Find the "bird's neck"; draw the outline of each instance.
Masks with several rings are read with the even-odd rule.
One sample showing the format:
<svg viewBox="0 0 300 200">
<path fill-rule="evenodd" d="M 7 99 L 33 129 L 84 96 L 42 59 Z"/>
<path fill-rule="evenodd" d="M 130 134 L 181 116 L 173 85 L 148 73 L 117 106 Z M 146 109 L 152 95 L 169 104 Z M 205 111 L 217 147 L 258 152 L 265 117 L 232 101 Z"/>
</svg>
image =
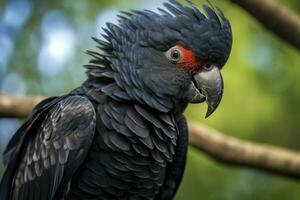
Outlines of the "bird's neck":
<svg viewBox="0 0 300 200">
<path fill-rule="evenodd" d="M 110 66 L 108 62 L 101 66 L 92 64 L 86 66 L 87 70 L 87 74 L 88 78 L 84 83 L 82 87 L 94 98 L 104 98 L 98 94 L 103 94 L 108 97 L 120 102 L 137 102 L 140 104 L 163 113 L 171 113 L 176 118 L 180 117 L 187 105 L 186 103 L 175 103 L 170 99 L 165 99 L 154 94 L 149 93 L 144 87 L 143 85 L 136 80 L 132 80 L 135 74 L 131 74 L 127 77 L 122 76 L 119 72 L 114 71 Z"/>
</svg>

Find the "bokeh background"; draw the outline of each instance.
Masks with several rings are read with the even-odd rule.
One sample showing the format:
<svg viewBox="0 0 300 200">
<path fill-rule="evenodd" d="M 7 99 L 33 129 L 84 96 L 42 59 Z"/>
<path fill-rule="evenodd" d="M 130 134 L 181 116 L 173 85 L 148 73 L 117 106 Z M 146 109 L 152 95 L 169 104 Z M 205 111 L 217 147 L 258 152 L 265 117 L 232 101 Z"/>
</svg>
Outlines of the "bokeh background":
<svg viewBox="0 0 300 200">
<path fill-rule="evenodd" d="M 99 37 L 106 22 L 117 22 L 116 14 L 121 10 L 138 9 L 145 8 L 153 10 L 162 5 L 163 0 L 94 0 L 84 1 L 62 0 L 0 0 L 0 91 L 17 95 L 61 95 L 80 85 L 85 79 L 84 69 L 82 65 L 88 62 L 89 56 L 84 53 L 87 49 L 96 50 L 94 42 L 91 40 L 91 36 Z M 232 54 L 223 71 L 225 86 L 224 98 L 216 113 L 208 119 L 204 118 L 206 106 L 202 105 L 189 106 L 185 114 L 189 119 L 206 124 L 233 136 L 248 140 L 267 143 L 293 149 L 300 150 L 300 53 L 268 32 L 254 19 L 241 9 L 225 0 L 210 0 L 213 4 L 221 8 L 232 23 L 234 39 Z M 196 200 L 200 199 L 211 200 L 281 200 L 285 199 L 294 200 L 300 199 L 300 184 L 294 180 L 260 172 L 256 170 L 232 167 L 217 163 L 202 153 L 190 148 L 187 166 L 183 182 L 176 198 L 178 200 Z M 2 152 L 9 139 L 23 121 L 18 119 L 0 119 L 0 148 Z M 300 9 L 299 0 L 281 0 L 280 2 L 300 15 Z M 194 0 L 195 4 L 199 6 L 206 1 L 200 0 Z M 3 167 L 1 162 L 0 169 L 0 178 L 3 173 Z"/>
</svg>

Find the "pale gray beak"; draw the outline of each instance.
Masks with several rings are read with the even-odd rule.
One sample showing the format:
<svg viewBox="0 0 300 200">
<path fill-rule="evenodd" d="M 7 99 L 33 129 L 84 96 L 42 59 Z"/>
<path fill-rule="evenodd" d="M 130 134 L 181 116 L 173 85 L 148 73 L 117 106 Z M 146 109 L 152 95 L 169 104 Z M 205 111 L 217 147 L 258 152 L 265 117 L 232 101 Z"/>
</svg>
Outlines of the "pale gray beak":
<svg viewBox="0 0 300 200">
<path fill-rule="evenodd" d="M 199 103 L 205 101 L 207 102 L 208 106 L 207 112 L 205 117 L 207 118 L 209 116 L 215 111 L 219 104 L 222 98 L 223 92 L 223 80 L 220 71 L 218 67 L 213 65 L 209 68 L 204 68 L 198 71 L 197 73 L 193 75 L 193 82 L 190 87 L 189 92 L 191 94 L 195 94 L 189 100 L 190 103 Z"/>
</svg>

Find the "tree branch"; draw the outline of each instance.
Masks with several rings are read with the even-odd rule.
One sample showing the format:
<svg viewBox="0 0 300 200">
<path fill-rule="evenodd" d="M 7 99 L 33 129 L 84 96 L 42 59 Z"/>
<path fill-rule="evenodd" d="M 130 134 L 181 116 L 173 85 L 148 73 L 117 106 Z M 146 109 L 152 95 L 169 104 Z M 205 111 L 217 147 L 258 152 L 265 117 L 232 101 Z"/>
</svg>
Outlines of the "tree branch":
<svg viewBox="0 0 300 200">
<path fill-rule="evenodd" d="M 28 116 L 31 112 L 35 105 L 45 98 L 46 97 L 38 96 L 33 97 L 27 96 L 23 97 L 19 96 L 20 97 L 4 94 L 5 93 L 0 93 L 0 117 L 5 118 L 24 118 Z"/>
<path fill-rule="evenodd" d="M 201 151 L 206 153 L 217 161 L 227 164 L 250 167 L 262 170 L 268 172 L 286 176 L 295 178 L 300 179 L 300 153 L 274 146 L 265 144 L 259 144 L 251 142 L 245 141 L 225 135 L 215 130 L 202 125 L 189 122 L 189 128 L 190 144 L 197 149 Z"/>
<path fill-rule="evenodd" d="M 228 164 L 255 168 L 269 172 L 299 179 L 300 177 L 300 154 L 298 153 L 269 145 L 257 144 L 250 142 L 240 140 L 223 134 L 215 130 L 208 128 L 203 125 L 197 124 L 192 122 L 188 122 L 190 140 L 190 144 L 197 149 L 207 154 L 214 159 L 223 163 Z M 19 118 L 28 116 L 35 105 L 44 98 L 42 97 L 18 97 L 0 93 L 0 117 L 14 117 Z"/>
<path fill-rule="evenodd" d="M 265 26 L 265 27 L 290 44 L 300 50 L 300 19 L 298 15 L 290 11 L 288 8 L 273 0 L 228 0 L 236 4 L 244 9 L 254 17 Z"/>
</svg>

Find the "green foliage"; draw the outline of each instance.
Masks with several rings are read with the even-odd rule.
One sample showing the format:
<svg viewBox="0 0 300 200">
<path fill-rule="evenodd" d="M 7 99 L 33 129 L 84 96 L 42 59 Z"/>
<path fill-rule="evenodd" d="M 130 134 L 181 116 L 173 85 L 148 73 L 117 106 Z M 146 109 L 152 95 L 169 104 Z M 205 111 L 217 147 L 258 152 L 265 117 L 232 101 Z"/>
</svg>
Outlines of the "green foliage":
<svg viewBox="0 0 300 200">
<path fill-rule="evenodd" d="M 267 31 L 256 21 L 239 8 L 225 1 L 213 1 L 213 3 L 222 9 L 232 24 L 234 39 L 231 57 L 222 71 L 225 84 L 225 91 L 222 103 L 214 114 L 208 119 L 204 119 L 206 105 L 189 105 L 185 115 L 190 119 L 204 123 L 230 135 L 249 140 L 268 143 L 295 149 L 300 149 L 298 138 L 300 127 L 299 121 L 300 117 L 300 80 L 298 76 L 300 72 L 299 63 L 300 59 L 299 52 L 277 38 Z M 9 75 L 16 74 L 22 78 L 26 86 L 25 92 L 29 94 L 54 95 L 59 95 L 69 91 L 80 84 L 84 79 L 84 69 L 80 66 L 88 62 L 89 57 L 82 53 L 87 49 L 95 49 L 94 44 L 90 39 L 91 36 L 96 36 L 101 27 L 96 28 L 96 22 L 102 12 L 148 6 L 150 1 L 123 1 L 119 0 L 83 1 L 75 2 L 70 0 L 60 1 L 56 0 L 32 5 L 31 15 L 20 31 L 16 33 L 14 50 L 5 70 L 0 71 L 0 83 Z M 269 174 L 265 174 L 254 170 L 226 166 L 216 162 L 202 153 L 190 148 L 185 176 L 179 192 L 176 199 L 182 199 L 195 200 L 199 199 L 214 200 L 229 200 L 240 199 L 247 200 L 284 199 L 295 200 L 300 198 L 300 189 L 297 182 Z M 70 60 L 64 64 L 60 72 L 54 76 L 42 76 L 38 69 L 38 57 L 42 47 L 45 42 L 41 27 L 43 17 L 48 11 L 58 11 L 64 15 L 67 23 L 76 34 L 76 42 L 74 54 Z M 299 2 L 295 0 L 284 0 L 283 2 L 300 14 Z M 6 2 L 0 2 L 0 14 L 4 12 Z M 111 20 L 107 15 L 103 15 L 105 21 Z M 200 0 L 197 5 L 204 2 Z"/>
</svg>

